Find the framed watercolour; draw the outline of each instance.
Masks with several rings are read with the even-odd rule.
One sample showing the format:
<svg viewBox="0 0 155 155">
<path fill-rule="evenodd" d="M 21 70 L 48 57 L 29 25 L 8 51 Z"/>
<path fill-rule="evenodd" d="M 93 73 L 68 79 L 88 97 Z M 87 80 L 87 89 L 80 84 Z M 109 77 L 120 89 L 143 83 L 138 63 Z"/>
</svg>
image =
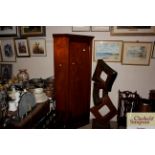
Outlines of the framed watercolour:
<svg viewBox="0 0 155 155">
<path fill-rule="evenodd" d="M 103 40 L 95 40 L 94 43 L 94 56 L 95 54 L 94 59 L 95 61 L 99 59 L 103 59 L 104 61 L 111 62 L 120 62 L 121 60 L 122 52 L 122 48 L 123 42 L 121 41 L 104 40 Z"/>
<path fill-rule="evenodd" d="M 112 26 L 111 29 L 111 35 L 155 35 L 155 26 Z"/>
<path fill-rule="evenodd" d="M 90 30 L 90 26 L 73 26 L 72 29 L 73 32 L 89 32 Z"/>
<path fill-rule="evenodd" d="M 15 26 L 0 26 L 0 37 L 6 37 L 17 36 L 17 27 Z"/>
<path fill-rule="evenodd" d="M 16 56 L 14 43 L 14 39 L 5 39 L 1 40 L 1 46 L 2 60 L 5 62 L 15 62 L 16 60 Z"/>
<path fill-rule="evenodd" d="M 12 64 L 1 64 L 0 67 L 1 77 L 2 81 L 7 81 L 12 78 Z"/>
<path fill-rule="evenodd" d="M 46 34 L 46 27 L 44 26 L 21 26 L 20 29 L 20 35 L 23 37 L 38 36 L 45 36 Z"/>
<path fill-rule="evenodd" d="M 151 54 L 152 48 L 152 43 L 150 42 L 124 42 L 123 51 L 122 64 L 135 65 L 149 65 L 150 61 Z"/>
<path fill-rule="evenodd" d="M 15 41 L 16 53 L 18 57 L 26 57 L 30 56 L 29 52 L 28 47 L 27 39 L 16 39 Z"/>
<path fill-rule="evenodd" d="M 36 39 L 32 38 L 34 39 L 29 39 L 29 43 L 30 55 L 33 56 L 46 56 L 46 43 L 45 39 L 41 39 L 37 38 Z"/>
<path fill-rule="evenodd" d="M 91 26 L 91 31 L 96 32 L 106 32 L 110 31 L 110 27 L 108 26 Z"/>
</svg>

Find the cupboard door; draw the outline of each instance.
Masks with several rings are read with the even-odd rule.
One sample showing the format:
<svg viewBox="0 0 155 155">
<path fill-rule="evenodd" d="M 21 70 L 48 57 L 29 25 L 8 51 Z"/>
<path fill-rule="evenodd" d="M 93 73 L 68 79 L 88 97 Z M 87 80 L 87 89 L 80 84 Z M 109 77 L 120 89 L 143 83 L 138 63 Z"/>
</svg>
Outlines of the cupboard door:
<svg viewBox="0 0 155 155">
<path fill-rule="evenodd" d="M 90 42 L 86 41 L 82 42 L 78 41 L 71 41 L 70 43 L 70 47 L 69 51 L 70 51 L 69 70 L 69 101 L 68 112 L 69 116 L 68 117 L 70 124 L 75 125 L 75 126 L 81 123 L 82 124 L 88 123 L 89 121 L 90 98 L 91 80 L 91 56 L 90 45 L 89 47 Z"/>
<path fill-rule="evenodd" d="M 56 99 L 56 104 L 57 118 L 57 122 L 60 124 L 65 124 L 67 118 L 66 117 L 67 111 L 66 109 L 68 101 L 68 63 L 69 57 L 68 59 L 69 54 L 68 49 L 68 39 L 65 37 L 55 37 L 54 40 L 54 61 L 55 77 L 55 81 Z"/>
</svg>

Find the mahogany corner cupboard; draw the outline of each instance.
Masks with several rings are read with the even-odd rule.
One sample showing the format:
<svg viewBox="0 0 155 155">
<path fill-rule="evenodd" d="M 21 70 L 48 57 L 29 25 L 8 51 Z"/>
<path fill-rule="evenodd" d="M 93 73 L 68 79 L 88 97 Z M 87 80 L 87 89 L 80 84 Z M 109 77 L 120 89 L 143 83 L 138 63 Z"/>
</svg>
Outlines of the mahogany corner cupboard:
<svg viewBox="0 0 155 155">
<path fill-rule="evenodd" d="M 91 80 L 92 53 L 92 44 L 93 36 L 87 36 L 68 34 L 53 34 L 54 44 L 54 69 L 55 79 L 56 101 L 56 118 L 58 128 L 78 128 L 84 125 L 89 123 L 90 107 Z"/>
</svg>

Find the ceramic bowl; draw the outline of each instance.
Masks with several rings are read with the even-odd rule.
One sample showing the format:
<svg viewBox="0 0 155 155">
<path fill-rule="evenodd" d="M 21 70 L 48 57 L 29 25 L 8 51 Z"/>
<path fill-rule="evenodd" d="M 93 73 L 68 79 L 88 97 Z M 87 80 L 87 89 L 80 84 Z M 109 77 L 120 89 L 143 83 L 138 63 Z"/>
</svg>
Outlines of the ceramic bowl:
<svg viewBox="0 0 155 155">
<path fill-rule="evenodd" d="M 36 94 L 44 93 L 43 92 L 43 88 L 36 88 L 36 90 L 35 88 L 33 92 Z"/>
</svg>

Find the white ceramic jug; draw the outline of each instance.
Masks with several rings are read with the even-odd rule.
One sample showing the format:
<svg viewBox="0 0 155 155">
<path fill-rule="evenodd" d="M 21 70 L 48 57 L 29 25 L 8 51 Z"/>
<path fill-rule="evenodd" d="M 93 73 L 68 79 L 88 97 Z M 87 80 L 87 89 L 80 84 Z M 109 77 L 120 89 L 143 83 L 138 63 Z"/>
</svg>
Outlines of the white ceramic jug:
<svg viewBox="0 0 155 155">
<path fill-rule="evenodd" d="M 9 111 L 16 111 L 18 107 L 18 103 L 20 99 L 20 94 L 17 90 L 15 93 L 15 100 L 13 101 L 9 101 Z"/>
</svg>

